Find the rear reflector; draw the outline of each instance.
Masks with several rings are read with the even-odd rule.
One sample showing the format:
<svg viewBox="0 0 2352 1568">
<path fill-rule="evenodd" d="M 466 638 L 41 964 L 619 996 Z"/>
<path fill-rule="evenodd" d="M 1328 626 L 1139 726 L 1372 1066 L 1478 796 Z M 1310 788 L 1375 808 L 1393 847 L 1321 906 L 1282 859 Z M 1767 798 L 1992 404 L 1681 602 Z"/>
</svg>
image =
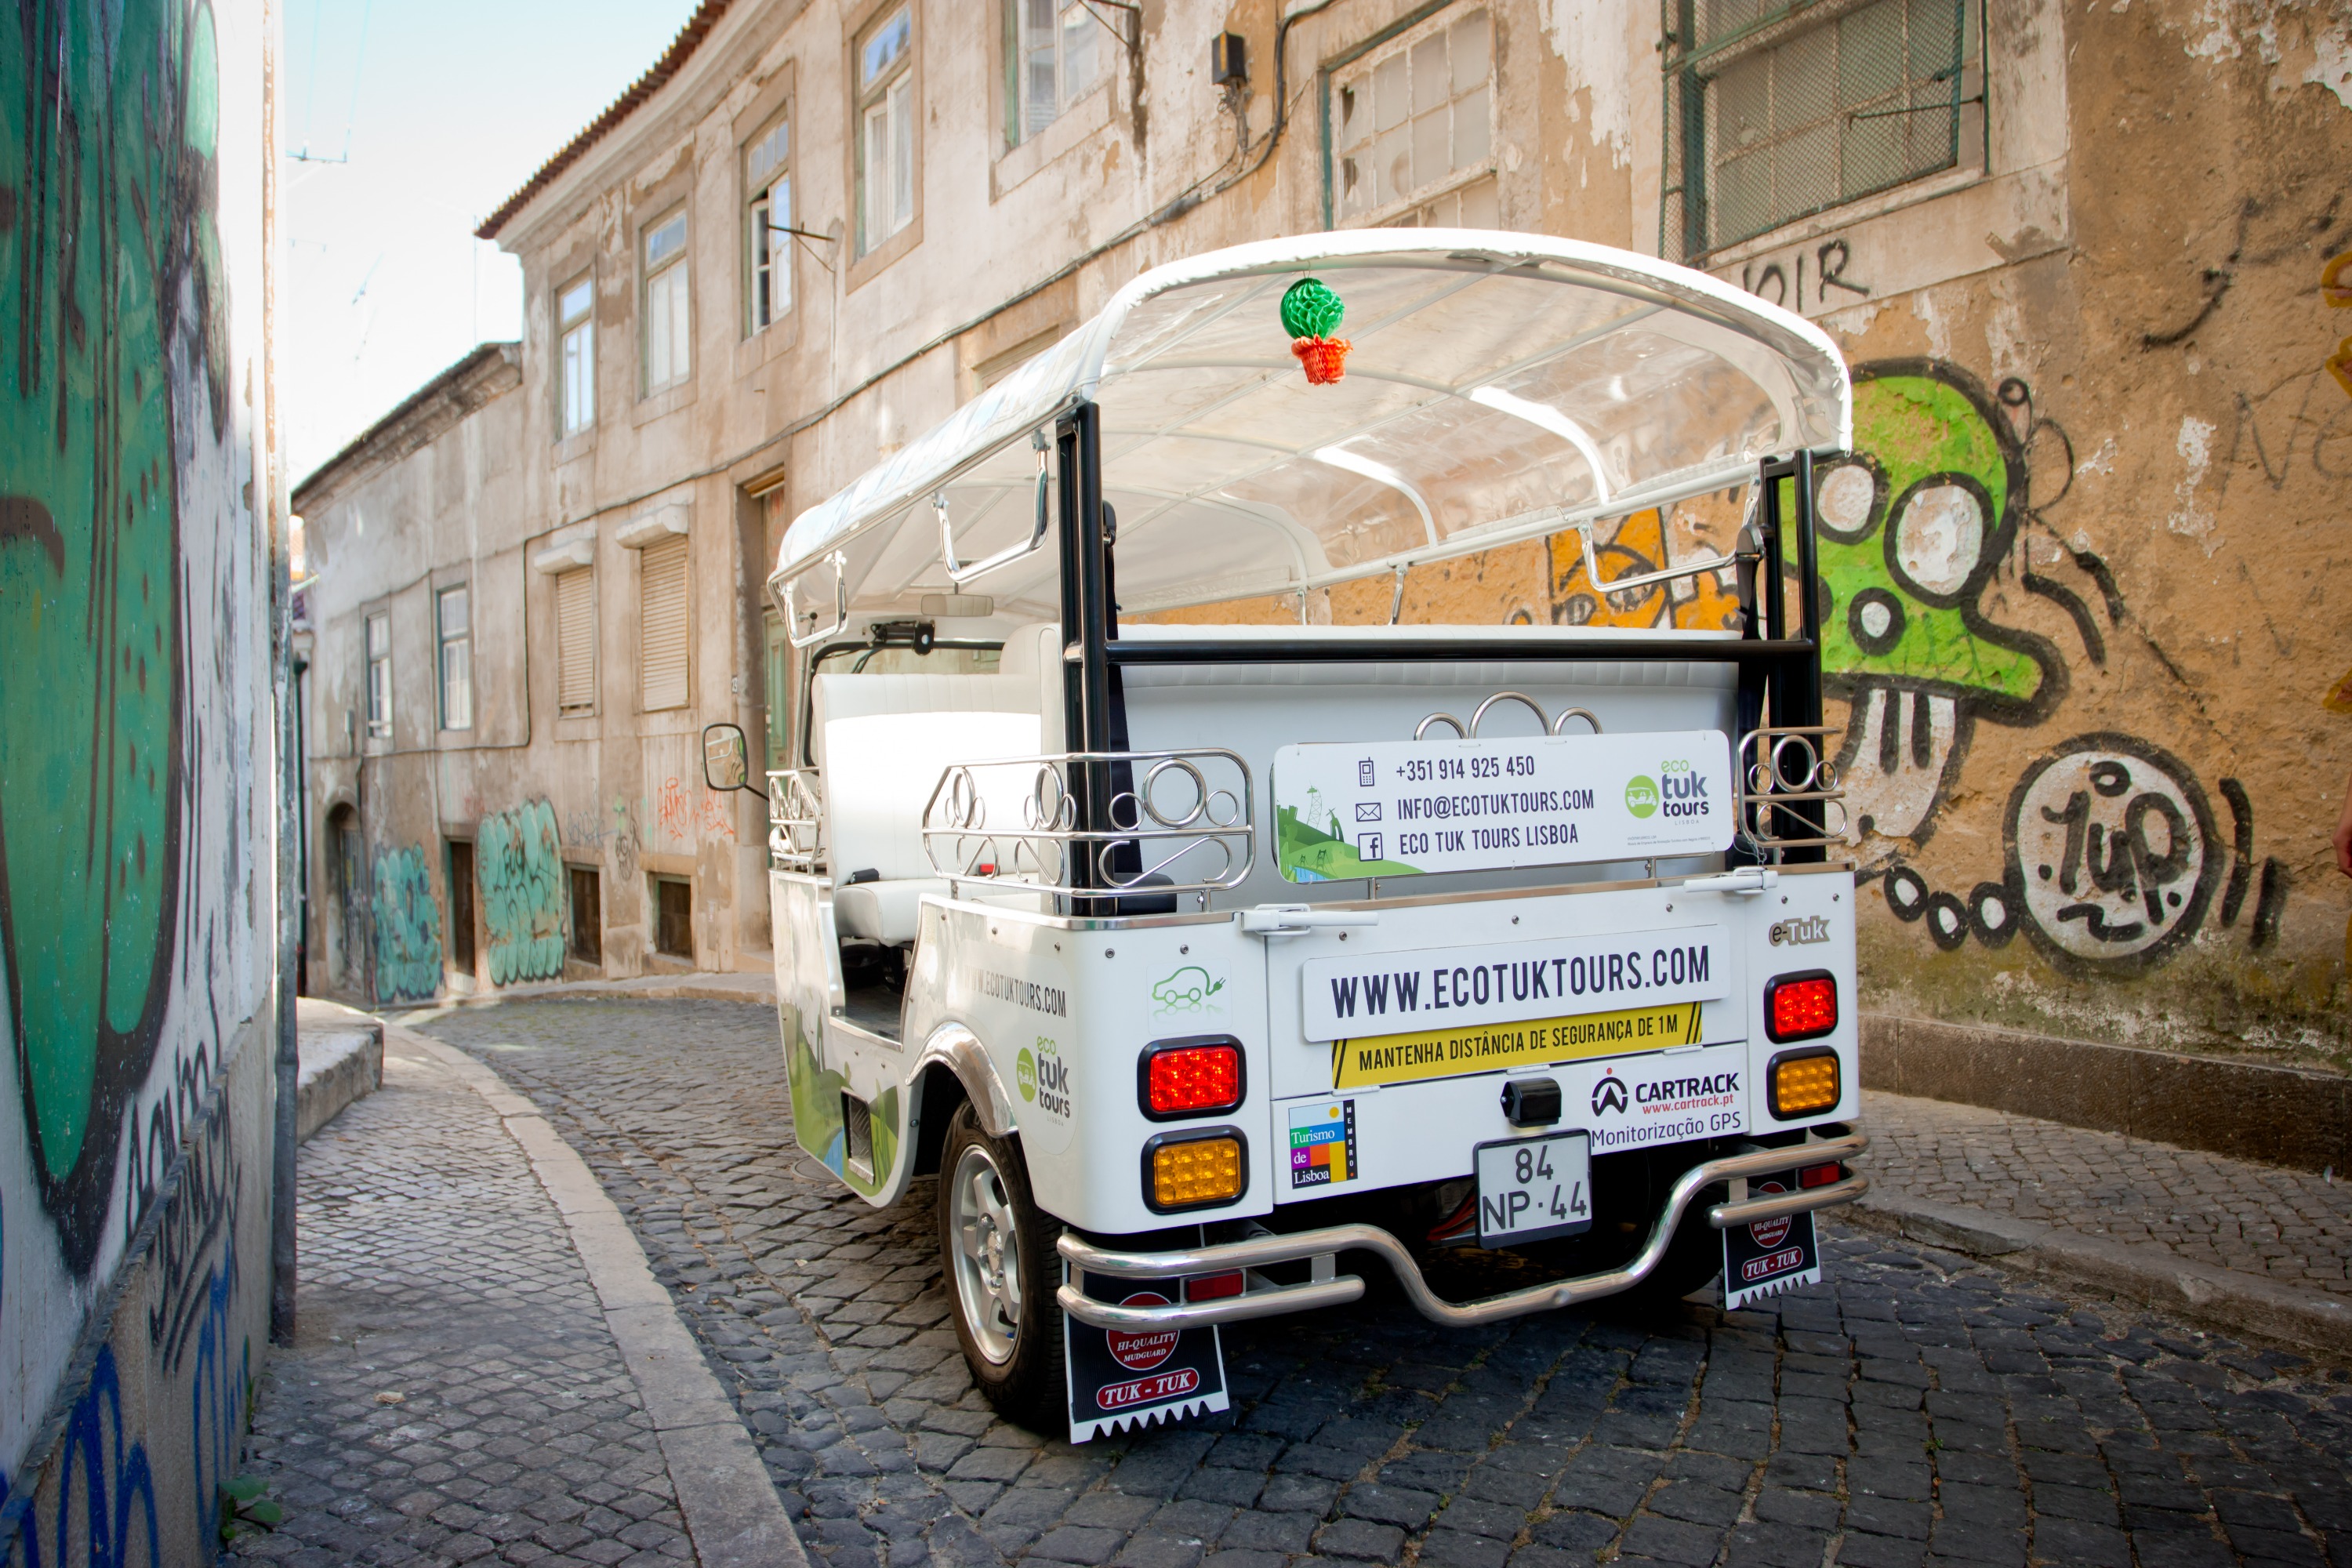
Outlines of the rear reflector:
<svg viewBox="0 0 2352 1568">
<path fill-rule="evenodd" d="M 1842 1165 L 1832 1163 L 1803 1168 L 1800 1173 L 1799 1183 L 1801 1188 L 1808 1189 L 1832 1184 L 1843 1178 L 1843 1171 Z"/>
<path fill-rule="evenodd" d="M 1836 981 L 1824 972 L 1807 974 L 1780 976 L 1769 983 L 1766 989 L 1767 1033 L 1774 1042 L 1787 1042 L 1820 1037 L 1833 1031 L 1839 1021 Z"/>
<path fill-rule="evenodd" d="M 1145 1145 L 1145 1201 L 1155 1212 L 1164 1213 L 1232 1202 L 1241 1196 L 1246 1186 L 1246 1167 L 1240 1131 L 1222 1127 L 1204 1134 L 1163 1134 Z"/>
<path fill-rule="evenodd" d="M 1243 1097 L 1243 1057 L 1237 1043 L 1158 1046 L 1148 1051 L 1143 1069 L 1143 1110 L 1154 1119 L 1225 1112 L 1238 1107 Z"/>
<path fill-rule="evenodd" d="M 1783 1120 L 1826 1111 L 1835 1107 L 1843 1097 L 1839 1058 L 1831 1048 L 1818 1047 L 1810 1050 L 1785 1053 L 1771 1059 L 1767 1073 L 1769 1108 L 1775 1118 Z M 1803 1184 L 1812 1184 L 1809 1172 Z"/>
<path fill-rule="evenodd" d="M 1240 1296 L 1244 1290 L 1244 1276 L 1240 1270 L 1193 1279 L 1185 1281 L 1184 1293 L 1186 1300 L 1194 1302 Z"/>
</svg>

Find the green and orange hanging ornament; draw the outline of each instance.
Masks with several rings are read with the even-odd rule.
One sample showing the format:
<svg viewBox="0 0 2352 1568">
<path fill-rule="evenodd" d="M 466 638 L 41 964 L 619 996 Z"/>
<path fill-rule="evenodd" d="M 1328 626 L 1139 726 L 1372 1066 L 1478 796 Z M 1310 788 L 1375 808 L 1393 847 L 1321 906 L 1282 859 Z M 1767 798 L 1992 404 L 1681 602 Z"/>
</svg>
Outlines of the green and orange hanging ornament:
<svg viewBox="0 0 2352 1568">
<path fill-rule="evenodd" d="M 1305 278 L 1293 284 L 1281 298 L 1280 311 L 1282 324 L 1292 339 L 1291 351 L 1300 360 L 1310 385 L 1335 384 L 1343 377 L 1345 358 L 1353 346 L 1349 341 L 1332 335 L 1344 315 L 1345 307 L 1338 295 L 1318 279 Z"/>
</svg>

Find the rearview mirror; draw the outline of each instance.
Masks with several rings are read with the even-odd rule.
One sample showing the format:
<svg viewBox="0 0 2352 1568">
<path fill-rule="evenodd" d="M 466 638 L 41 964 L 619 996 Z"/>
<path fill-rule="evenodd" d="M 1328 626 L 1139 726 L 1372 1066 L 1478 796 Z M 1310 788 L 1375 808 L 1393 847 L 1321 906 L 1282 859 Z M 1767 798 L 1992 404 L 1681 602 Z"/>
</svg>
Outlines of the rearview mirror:
<svg viewBox="0 0 2352 1568">
<path fill-rule="evenodd" d="M 738 725 L 724 722 L 707 725 L 702 731 L 705 785 L 715 792 L 748 791 L 765 798 L 764 793 L 751 785 L 747 737 Z"/>
</svg>

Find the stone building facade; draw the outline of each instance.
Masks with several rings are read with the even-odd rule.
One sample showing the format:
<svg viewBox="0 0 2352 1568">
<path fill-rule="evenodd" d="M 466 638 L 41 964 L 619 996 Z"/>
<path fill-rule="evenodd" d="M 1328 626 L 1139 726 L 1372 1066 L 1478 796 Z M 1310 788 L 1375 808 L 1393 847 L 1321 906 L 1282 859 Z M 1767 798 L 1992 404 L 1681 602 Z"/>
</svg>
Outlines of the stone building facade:
<svg viewBox="0 0 2352 1568">
<path fill-rule="evenodd" d="M 1528 228 L 1668 255 L 1820 320 L 1857 374 L 1856 455 L 1822 474 L 1829 669 L 1866 900 L 1864 969 L 1880 1007 L 2090 1037 L 2343 1058 L 2347 898 L 2326 844 L 2352 754 L 2352 633 L 2327 606 L 2352 437 L 2352 263 L 2341 173 L 2352 146 L 2352 8 L 2252 0 L 1838 0 L 1796 7 L 1758 0 L 1249 0 L 1199 5 L 1099 0 L 707 0 L 663 60 L 483 226 L 523 263 L 527 305 L 520 349 L 475 373 L 486 400 L 403 456 L 386 427 L 331 466 L 303 509 L 335 552 L 368 485 L 380 487 L 408 596 L 391 610 L 395 692 L 432 641 L 425 584 L 497 541 L 514 588 L 482 588 L 473 678 L 507 750 L 394 731 L 383 767 L 439 770 L 434 818 L 400 798 L 356 822 L 375 909 L 390 858 L 422 851 L 391 879 L 446 912 L 450 846 L 496 816 L 534 812 L 530 857 L 601 875 L 597 969 L 622 974 L 657 963 L 662 879 L 688 883 L 697 963 L 756 963 L 767 943 L 756 801 L 705 796 L 691 744 L 700 724 L 726 718 L 784 744 L 783 658 L 760 586 L 784 524 L 1166 260 L 1263 237 L 1374 223 Z M 1696 624 L 1720 595 L 1608 595 L 1570 552 L 1536 545 L 1415 572 L 1405 616 Z M 373 764 L 339 716 L 358 706 L 364 589 L 347 584 L 319 620 L 313 740 L 317 836 Z M 656 708 L 643 669 L 646 564 L 686 541 L 691 633 L 683 704 Z M 593 577 L 594 705 L 562 705 L 558 601 L 569 570 Z M 1654 562 L 1693 545 L 1683 519 L 1624 519 L 1611 559 Z M 578 925 L 567 879 L 528 872 L 533 931 Z M 499 593 L 526 618 L 497 634 L 530 671 L 493 674 L 487 618 Z M 1314 614 L 1370 614 L 1343 592 Z"/>
</svg>

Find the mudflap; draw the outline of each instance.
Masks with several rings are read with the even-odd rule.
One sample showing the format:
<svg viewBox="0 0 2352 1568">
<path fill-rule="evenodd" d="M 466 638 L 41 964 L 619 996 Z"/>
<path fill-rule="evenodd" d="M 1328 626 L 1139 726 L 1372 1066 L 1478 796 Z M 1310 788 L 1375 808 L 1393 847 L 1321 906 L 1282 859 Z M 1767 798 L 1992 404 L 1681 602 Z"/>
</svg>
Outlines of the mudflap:
<svg viewBox="0 0 2352 1568">
<path fill-rule="evenodd" d="M 1071 1443 L 1083 1443 L 1100 1434 L 1227 1410 L 1229 1404 L 1218 1328 L 1137 1332 L 1090 1327 L 1065 1314 L 1066 1381 L 1068 1388 Z M 1087 1271 L 1083 1285 L 1089 1297 L 1129 1305 L 1165 1305 L 1182 1289 L 1174 1282 L 1129 1279 Z"/>
<path fill-rule="evenodd" d="M 1775 1217 L 1723 1229 L 1725 1307 L 1727 1311 L 1805 1284 L 1819 1283 L 1823 1276 L 1813 1214 Z M 1798 1187 L 1795 1171 L 1748 1180 L 1749 1196 L 1792 1192 Z"/>
</svg>

